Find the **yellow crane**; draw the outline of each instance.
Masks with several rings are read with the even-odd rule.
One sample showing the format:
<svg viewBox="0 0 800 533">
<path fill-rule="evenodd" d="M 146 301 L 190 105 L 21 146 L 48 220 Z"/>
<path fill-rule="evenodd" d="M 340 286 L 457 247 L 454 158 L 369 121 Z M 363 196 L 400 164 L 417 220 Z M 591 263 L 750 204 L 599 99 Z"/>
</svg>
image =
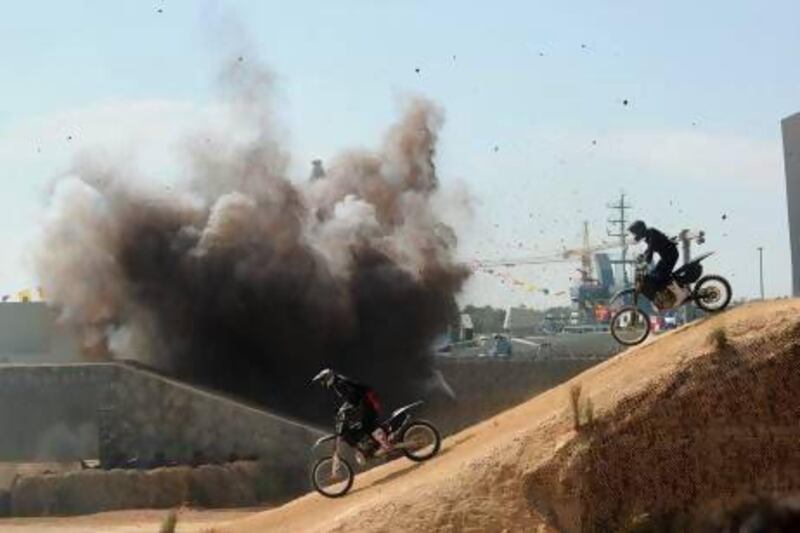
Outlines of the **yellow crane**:
<svg viewBox="0 0 800 533">
<path fill-rule="evenodd" d="M 581 270 L 586 278 L 591 278 L 593 273 L 592 262 L 592 255 L 597 252 L 621 247 L 621 242 L 602 242 L 594 245 L 590 245 L 588 221 L 584 221 L 583 236 L 583 245 L 579 248 L 568 249 L 566 248 L 559 252 L 535 256 L 527 256 L 512 258 L 505 258 L 489 260 L 478 260 L 473 263 L 477 269 L 489 269 L 499 267 L 512 267 L 530 265 L 539 265 L 557 263 L 566 263 L 579 259 L 581 263 Z"/>
</svg>

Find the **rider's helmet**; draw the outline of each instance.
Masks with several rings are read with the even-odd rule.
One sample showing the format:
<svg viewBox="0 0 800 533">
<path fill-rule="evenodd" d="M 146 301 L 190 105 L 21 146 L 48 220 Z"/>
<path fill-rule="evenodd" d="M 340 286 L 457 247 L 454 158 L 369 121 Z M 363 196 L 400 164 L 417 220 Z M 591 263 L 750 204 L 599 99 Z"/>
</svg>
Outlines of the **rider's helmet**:
<svg viewBox="0 0 800 533">
<path fill-rule="evenodd" d="M 633 235 L 636 242 L 640 241 L 644 238 L 647 228 L 645 223 L 641 220 L 637 220 L 628 227 L 628 231 Z"/>
<path fill-rule="evenodd" d="M 325 368 L 318 373 L 312 380 L 312 383 L 317 383 L 321 385 L 326 388 L 330 388 L 333 384 L 335 380 L 335 372 L 328 368 Z"/>
</svg>

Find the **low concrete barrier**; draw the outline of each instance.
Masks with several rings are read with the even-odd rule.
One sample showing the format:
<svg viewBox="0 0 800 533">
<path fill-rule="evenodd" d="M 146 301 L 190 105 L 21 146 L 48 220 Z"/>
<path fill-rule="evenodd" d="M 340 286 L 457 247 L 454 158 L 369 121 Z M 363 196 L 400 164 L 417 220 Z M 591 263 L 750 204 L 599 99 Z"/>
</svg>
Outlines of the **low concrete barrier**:
<svg viewBox="0 0 800 533">
<path fill-rule="evenodd" d="M 257 462 L 239 462 L 225 465 L 206 465 L 198 467 L 168 467 L 145 471 L 116 469 L 112 470 L 89 470 L 60 474 L 31 476 L 17 479 L 8 495 L 6 509 L 11 516 L 64 516 L 133 508 L 146 508 L 151 509 L 172 508 L 184 505 L 203 507 L 248 507 L 285 497 L 286 492 L 278 480 L 271 478 L 269 469 Z"/>
<path fill-rule="evenodd" d="M 307 490 L 308 451 L 321 432 L 295 421 L 130 365 L 115 363 L 57 365 L 0 365 L 0 423 L 4 433 L 0 443 L 0 461 L 27 462 L 60 462 L 99 459 L 102 467 L 113 471 L 90 470 L 54 475 L 36 475 L 19 478 L 12 486 L 11 512 L 26 515 L 48 513 L 55 508 L 60 513 L 93 512 L 99 509 L 171 506 L 179 496 L 172 485 L 181 470 L 163 470 L 155 467 L 176 464 L 209 465 L 187 470 L 190 482 L 198 476 L 216 476 L 215 465 L 245 459 L 257 461 L 267 485 L 260 497 L 266 494 L 273 500 L 295 495 Z M 84 484 L 95 494 L 74 494 L 73 489 L 83 490 Z M 207 503 L 217 507 L 222 500 L 212 495 Z M 194 492 L 190 499 L 202 505 L 203 499 Z M 96 496 L 98 508 L 87 511 Z M 247 498 L 238 498 L 230 505 L 239 505 Z M 129 489 L 131 497 L 127 499 L 120 495 Z M 154 493 L 144 488 L 154 482 Z M 155 469 L 150 472 L 135 470 L 140 468 Z M 193 481 L 198 488 L 206 486 Z"/>
</svg>

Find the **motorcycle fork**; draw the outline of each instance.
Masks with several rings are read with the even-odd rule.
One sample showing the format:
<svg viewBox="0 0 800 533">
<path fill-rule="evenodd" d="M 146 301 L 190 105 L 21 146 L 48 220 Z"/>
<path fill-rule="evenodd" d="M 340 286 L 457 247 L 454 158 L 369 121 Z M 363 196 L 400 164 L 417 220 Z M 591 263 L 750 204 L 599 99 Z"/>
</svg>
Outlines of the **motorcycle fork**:
<svg viewBox="0 0 800 533">
<path fill-rule="evenodd" d="M 396 430 L 391 432 L 392 433 L 387 433 L 387 438 L 394 444 L 396 440 L 401 434 L 405 428 L 409 425 L 412 420 L 411 414 L 406 413 L 405 419 L 398 426 Z"/>
<path fill-rule="evenodd" d="M 332 477 L 335 478 L 338 474 L 340 467 L 340 447 L 341 437 L 336 437 L 335 444 L 333 453 L 332 464 Z"/>
<path fill-rule="evenodd" d="M 639 290 L 635 290 L 633 294 L 632 304 L 635 309 L 638 309 L 639 294 Z M 634 312 L 634 318 L 633 322 L 634 326 L 638 322 L 639 318 L 639 313 Z"/>
</svg>

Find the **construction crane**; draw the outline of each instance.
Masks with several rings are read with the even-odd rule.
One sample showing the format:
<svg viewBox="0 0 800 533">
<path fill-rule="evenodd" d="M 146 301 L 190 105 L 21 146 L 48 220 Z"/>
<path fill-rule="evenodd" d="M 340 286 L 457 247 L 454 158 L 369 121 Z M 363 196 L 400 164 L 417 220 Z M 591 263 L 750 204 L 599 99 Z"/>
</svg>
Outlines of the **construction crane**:
<svg viewBox="0 0 800 533">
<path fill-rule="evenodd" d="M 512 267 L 530 265 L 539 265 L 557 263 L 569 263 L 579 257 L 582 271 L 588 279 L 592 277 L 592 255 L 597 252 L 618 248 L 622 245 L 618 242 L 604 242 L 594 245 L 590 245 L 588 221 L 584 221 L 583 238 L 583 244 L 580 248 L 568 249 L 546 255 L 510 258 L 506 258 L 494 260 L 478 260 L 472 263 L 476 268 L 481 269 L 500 267 Z"/>
<path fill-rule="evenodd" d="M 583 246 L 577 249 L 567 250 L 563 251 L 563 257 L 568 260 L 579 256 L 581 263 L 581 272 L 583 281 L 589 281 L 594 280 L 592 262 L 592 257 L 595 252 L 621 247 L 621 243 L 602 242 L 596 245 L 590 245 L 588 221 L 584 221 L 583 236 Z"/>
</svg>

